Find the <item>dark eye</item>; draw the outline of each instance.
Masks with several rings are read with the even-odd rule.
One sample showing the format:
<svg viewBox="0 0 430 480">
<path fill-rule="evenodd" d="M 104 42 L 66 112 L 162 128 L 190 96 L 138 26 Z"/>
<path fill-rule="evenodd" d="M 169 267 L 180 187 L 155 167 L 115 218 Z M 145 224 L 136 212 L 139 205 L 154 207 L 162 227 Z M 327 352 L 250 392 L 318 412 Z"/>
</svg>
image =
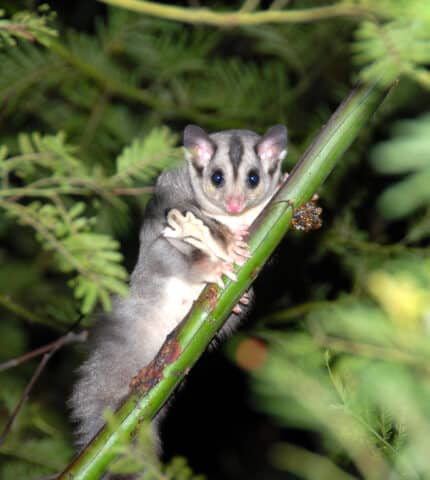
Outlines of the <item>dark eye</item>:
<svg viewBox="0 0 430 480">
<path fill-rule="evenodd" d="M 219 187 L 221 187 L 224 183 L 224 175 L 222 171 L 222 170 L 217 169 L 219 170 L 216 170 L 212 173 L 211 180 L 214 186 Z"/>
<path fill-rule="evenodd" d="M 255 188 L 258 186 L 260 179 L 260 177 L 257 171 L 256 170 L 252 170 L 248 172 L 247 182 L 250 188 Z"/>
</svg>

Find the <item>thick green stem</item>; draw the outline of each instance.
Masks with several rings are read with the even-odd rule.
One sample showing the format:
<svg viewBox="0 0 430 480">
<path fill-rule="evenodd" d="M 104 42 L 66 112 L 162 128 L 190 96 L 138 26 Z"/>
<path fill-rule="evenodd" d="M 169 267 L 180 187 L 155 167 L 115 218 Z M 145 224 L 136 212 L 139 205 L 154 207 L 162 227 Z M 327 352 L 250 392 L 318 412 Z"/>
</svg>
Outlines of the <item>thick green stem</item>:
<svg viewBox="0 0 430 480">
<path fill-rule="evenodd" d="M 219 12 L 204 8 L 194 8 L 165 5 L 155 2 L 139 0 L 100 0 L 101 2 L 135 11 L 139 13 L 176 21 L 195 24 L 203 24 L 222 27 L 245 25 L 256 25 L 268 23 L 296 23 L 311 22 L 338 17 L 367 18 L 374 15 L 374 11 L 357 5 L 339 4 L 296 10 L 278 10 L 272 9 L 264 11 L 250 11 L 246 9 L 230 12 Z"/>
<path fill-rule="evenodd" d="M 237 272 L 238 282 L 226 281 L 226 288 L 222 290 L 213 284 L 207 286 L 184 321 L 168 338 L 157 356 L 151 363 L 151 368 L 143 369 L 135 382 L 136 386 L 115 414 L 119 427 L 113 431 L 103 428 L 92 441 L 58 478 L 63 479 L 98 479 L 115 457 L 114 448 L 125 434 L 132 436 L 142 419 L 152 419 L 189 370 L 204 351 L 239 299 L 255 278 L 288 229 L 294 207 L 305 203 L 323 182 L 336 163 L 383 100 L 385 93 L 378 85 L 360 87 L 353 91 L 337 110 L 296 166 L 287 181 L 254 224 L 250 240 L 252 256 Z"/>
</svg>

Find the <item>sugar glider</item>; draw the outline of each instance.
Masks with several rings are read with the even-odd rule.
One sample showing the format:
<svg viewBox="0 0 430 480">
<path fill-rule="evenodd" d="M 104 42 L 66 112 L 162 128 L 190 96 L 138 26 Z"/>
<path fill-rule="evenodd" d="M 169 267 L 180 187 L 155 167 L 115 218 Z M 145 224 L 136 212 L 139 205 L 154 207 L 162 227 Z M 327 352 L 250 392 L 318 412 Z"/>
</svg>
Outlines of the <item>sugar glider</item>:
<svg viewBox="0 0 430 480">
<path fill-rule="evenodd" d="M 244 237 L 248 228 L 279 187 L 281 180 L 281 162 L 287 151 L 287 129 L 281 125 L 273 126 L 262 136 L 248 130 L 229 130 L 208 134 L 198 126 L 190 125 L 185 128 L 183 138 L 186 162 L 178 168 L 164 171 L 157 180 L 153 197 L 148 206 L 140 235 L 140 250 L 138 260 L 131 277 L 129 294 L 126 298 L 114 297 L 112 312 L 102 317 L 93 332 L 89 345 L 89 357 L 80 368 L 79 377 L 70 400 L 72 415 L 78 424 L 76 432 L 78 446 L 83 446 L 91 439 L 104 423 L 103 411 L 108 407 L 115 409 L 128 392 L 131 378 L 155 356 L 169 333 L 181 322 L 207 282 L 216 282 L 222 286 L 222 274 L 234 279 L 234 263 L 242 263 L 249 253 Z M 221 332 L 226 333 L 234 327 L 239 317 L 233 313 Z M 199 229 L 201 235 L 193 236 L 193 229 Z"/>
</svg>

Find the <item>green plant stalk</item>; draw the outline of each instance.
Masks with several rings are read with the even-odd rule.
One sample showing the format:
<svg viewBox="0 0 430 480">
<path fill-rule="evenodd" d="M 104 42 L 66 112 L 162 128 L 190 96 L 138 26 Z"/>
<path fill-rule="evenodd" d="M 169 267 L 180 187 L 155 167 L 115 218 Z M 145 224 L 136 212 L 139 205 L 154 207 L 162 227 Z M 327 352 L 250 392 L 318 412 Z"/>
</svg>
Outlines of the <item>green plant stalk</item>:
<svg viewBox="0 0 430 480">
<path fill-rule="evenodd" d="M 159 375 L 146 390 L 134 389 L 117 411 L 115 415 L 118 428 L 110 431 L 107 427 L 102 428 L 89 444 L 58 478 L 63 480 L 78 479 L 98 479 L 115 457 L 115 447 L 125 435 L 133 436 L 141 421 L 153 418 L 173 392 L 175 388 L 204 351 L 243 293 L 247 290 L 286 232 L 292 217 L 293 208 L 308 201 L 333 168 L 336 162 L 349 146 L 386 96 L 378 83 L 368 86 L 362 86 L 353 91 L 337 110 L 298 163 L 285 183 L 254 224 L 249 242 L 252 256 L 244 265 L 237 270 L 238 282 L 227 281 L 224 291 L 212 284 L 206 287 L 190 312 L 181 324 L 168 338 L 152 364 L 157 366 Z"/>
<path fill-rule="evenodd" d="M 255 25 L 267 23 L 297 23 L 310 22 L 339 17 L 349 17 L 361 19 L 368 18 L 375 15 L 375 11 L 356 5 L 342 3 L 338 4 L 304 9 L 254 11 L 241 10 L 229 12 L 219 12 L 204 8 L 193 8 L 170 5 L 165 5 L 155 2 L 139 0 L 98 0 L 104 3 L 124 8 L 143 14 L 171 20 L 194 24 L 203 24 L 221 27 L 229 27 L 243 25 Z"/>
</svg>

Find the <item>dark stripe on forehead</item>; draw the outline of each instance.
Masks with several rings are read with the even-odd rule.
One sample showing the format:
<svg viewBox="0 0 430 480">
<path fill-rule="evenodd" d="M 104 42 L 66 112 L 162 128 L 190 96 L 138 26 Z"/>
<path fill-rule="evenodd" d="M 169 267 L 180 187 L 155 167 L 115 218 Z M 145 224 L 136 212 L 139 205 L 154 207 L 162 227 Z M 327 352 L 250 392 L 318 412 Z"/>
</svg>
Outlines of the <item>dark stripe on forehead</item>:
<svg viewBox="0 0 430 480">
<path fill-rule="evenodd" d="M 197 174 L 197 176 L 201 178 L 203 176 L 203 172 L 204 168 L 197 162 L 193 159 L 192 160 L 192 164 Z"/>
<path fill-rule="evenodd" d="M 238 170 L 240 164 L 242 160 L 243 152 L 244 148 L 240 137 L 236 135 L 232 135 L 230 140 L 229 147 L 229 157 L 233 167 L 233 172 L 235 180 L 237 178 Z"/>
<path fill-rule="evenodd" d="M 272 165 L 268 171 L 268 173 L 272 178 L 274 174 L 278 169 L 279 165 L 279 163 L 281 162 L 277 161 Z"/>
</svg>

